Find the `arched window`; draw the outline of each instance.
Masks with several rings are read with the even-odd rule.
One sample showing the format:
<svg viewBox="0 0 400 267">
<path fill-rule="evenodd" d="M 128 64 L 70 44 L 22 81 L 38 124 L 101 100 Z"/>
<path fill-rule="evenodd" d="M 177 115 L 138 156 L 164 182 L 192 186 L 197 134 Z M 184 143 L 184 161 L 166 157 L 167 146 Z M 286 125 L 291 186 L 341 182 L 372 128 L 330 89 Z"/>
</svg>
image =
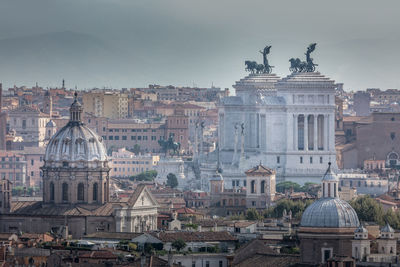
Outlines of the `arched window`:
<svg viewBox="0 0 400 267">
<path fill-rule="evenodd" d="M 98 184 L 96 183 L 94 183 L 93 188 L 93 201 L 97 201 L 98 197 Z"/>
<path fill-rule="evenodd" d="M 84 185 L 83 183 L 79 183 L 78 185 L 77 198 L 78 201 L 84 201 Z"/>
<path fill-rule="evenodd" d="M 68 185 L 67 183 L 63 183 L 62 186 L 62 200 L 64 201 L 68 201 Z"/>
<path fill-rule="evenodd" d="M 256 193 L 255 186 L 255 182 L 253 179 L 251 182 L 251 193 Z"/>
<path fill-rule="evenodd" d="M 399 164 L 398 163 L 399 157 L 397 153 L 393 152 L 392 152 L 388 155 L 387 159 L 388 157 L 388 164 L 390 167 L 394 167 Z"/>
<path fill-rule="evenodd" d="M 264 193 L 265 193 L 265 181 L 262 181 L 261 184 L 261 190 L 260 188 L 261 191 L 259 192 Z"/>
<path fill-rule="evenodd" d="M 52 182 L 50 182 L 49 190 L 50 196 L 50 201 L 54 201 L 55 196 L 54 191 L 54 183 Z"/>
<path fill-rule="evenodd" d="M 104 184 L 104 192 L 103 190 L 104 202 L 107 198 L 107 194 L 106 196 L 107 192 L 107 186 L 105 182 Z"/>
</svg>

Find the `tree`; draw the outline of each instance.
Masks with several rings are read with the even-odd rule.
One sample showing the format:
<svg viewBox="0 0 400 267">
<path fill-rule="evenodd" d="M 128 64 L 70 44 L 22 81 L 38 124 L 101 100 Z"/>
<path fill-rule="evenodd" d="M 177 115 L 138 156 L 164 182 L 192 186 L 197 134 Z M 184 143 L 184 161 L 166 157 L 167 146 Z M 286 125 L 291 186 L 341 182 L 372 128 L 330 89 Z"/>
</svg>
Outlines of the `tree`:
<svg viewBox="0 0 400 267">
<path fill-rule="evenodd" d="M 285 193 L 285 191 L 293 189 L 295 192 L 299 192 L 301 190 L 301 186 L 294 182 L 286 181 L 284 182 L 278 183 L 276 186 L 276 191 L 281 193 Z"/>
<path fill-rule="evenodd" d="M 261 219 L 262 217 L 258 211 L 254 208 L 251 208 L 246 211 L 246 219 L 248 220 L 252 220 L 252 221 Z"/>
<path fill-rule="evenodd" d="M 143 172 L 137 175 L 133 176 L 130 177 L 130 180 L 135 181 L 133 180 L 140 181 L 153 181 L 156 176 L 157 178 L 157 171 L 153 170 L 148 171 L 144 172 Z"/>
<path fill-rule="evenodd" d="M 264 217 L 269 218 L 278 218 L 282 217 L 284 209 L 288 212 L 291 211 L 292 213 L 292 217 L 297 218 L 301 218 L 302 215 L 305 209 L 313 202 L 312 200 L 300 201 L 296 201 L 285 199 L 281 199 L 283 200 L 278 201 L 275 206 L 271 207 L 264 212 Z"/>
<path fill-rule="evenodd" d="M 172 247 L 178 251 L 179 251 L 184 248 L 186 247 L 186 243 L 181 239 L 176 239 L 178 240 L 173 241 L 171 245 Z"/>
<path fill-rule="evenodd" d="M 368 195 L 363 195 L 365 196 L 361 196 L 350 202 L 350 204 L 354 209 L 356 212 L 360 221 L 373 221 L 379 224 L 379 225 L 383 225 L 384 223 L 384 212 L 381 204 L 379 203 Z"/>
<path fill-rule="evenodd" d="M 318 191 L 320 190 L 321 186 L 320 184 L 309 182 L 308 182 L 304 184 L 300 189 L 301 192 L 305 192 L 311 195 L 316 196 L 318 195 Z"/>
<path fill-rule="evenodd" d="M 171 187 L 172 188 L 174 188 L 178 186 L 178 181 L 176 175 L 172 173 L 169 173 L 167 176 L 167 185 Z"/>
<path fill-rule="evenodd" d="M 132 150 L 133 153 L 138 154 L 140 153 L 141 149 L 141 147 L 137 144 L 135 144 Z"/>
</svg>

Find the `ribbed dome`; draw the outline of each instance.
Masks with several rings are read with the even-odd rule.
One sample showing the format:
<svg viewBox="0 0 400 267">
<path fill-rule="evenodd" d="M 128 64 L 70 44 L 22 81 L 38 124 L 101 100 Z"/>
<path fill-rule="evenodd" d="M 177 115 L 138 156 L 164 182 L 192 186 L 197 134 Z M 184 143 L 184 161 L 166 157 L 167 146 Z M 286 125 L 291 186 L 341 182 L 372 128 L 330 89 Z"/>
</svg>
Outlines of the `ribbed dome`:
<svg viewBox="0 0 400 267">
<path fill-rule="evenodd" d="M 102 138 L 95 133 L 81 122 L 81 114 L 82 110 L 81 106 L 77 100 L 77 96 L 75 94 L 75 100 L 70 109 L 71 117 L 67 125 L 60 130 L 51 138 L 47 147 L 44 160 L 46 167 L 54 167 L 87 168 L 107 167 L 107 156 L 105 147 Z"/>
<path fill-rule="evenodd" d="M 359 226 L 359 222 L 358 217 L 356 213 L 349 203 L 338 198 L 323 198 L 316 201 L 307 208 L 302 215 L 301 224 L 302 227 L 335 228 L 356 228 Z"/>
</svg>

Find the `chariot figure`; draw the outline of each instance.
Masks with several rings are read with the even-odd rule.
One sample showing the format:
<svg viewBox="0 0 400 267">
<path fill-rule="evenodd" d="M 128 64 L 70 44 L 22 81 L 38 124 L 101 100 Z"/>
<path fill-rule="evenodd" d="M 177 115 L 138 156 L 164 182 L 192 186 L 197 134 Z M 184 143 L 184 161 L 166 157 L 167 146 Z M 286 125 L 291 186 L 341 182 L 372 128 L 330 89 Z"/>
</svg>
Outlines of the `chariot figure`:
<svg viewBox="0 0 400 267">
<path fill-rule="evenodd" d="M 270 66 L 268 61 L 267 56 L 270 52 L 271 46 L 266 45 L 264 49 L 259 51 L 263 56 L 263 60 L 264 68 L 263 72 L 268 74 L 271 73 L 273 66 Z"/>
</svg>

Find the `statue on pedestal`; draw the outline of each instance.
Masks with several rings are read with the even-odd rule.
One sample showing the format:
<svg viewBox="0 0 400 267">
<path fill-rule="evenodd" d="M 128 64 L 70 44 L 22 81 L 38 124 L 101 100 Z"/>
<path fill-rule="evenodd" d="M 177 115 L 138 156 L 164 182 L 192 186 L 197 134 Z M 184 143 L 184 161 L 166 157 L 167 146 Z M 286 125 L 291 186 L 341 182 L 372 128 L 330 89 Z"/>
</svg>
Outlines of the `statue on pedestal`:
<svg viewBox="0 0 400 267">
<path fill-rule="evenodd" d="M 271 73 L 273 66 L 269 65 L 268 61 L 267 56 L 270 52 L 270 50 L 271 46 L 266 46 L 262 51 L 258 51 L 263 55 L 263 63 L 265 64 L 259 64 L 255 61 L 246 60 L 245 63 L 246 67 L 245 70 L 250 72 L 251 74 L 258 73 L 256 74 L 267 73 Z"/>
<path fill-rule="evenodd" d="M 173 150 L 173 155 L 178 155 L 179 157 L 180 143 L 178 142 L 174 142 L 174 140 L 172 135 L 171 133 L 167 141 L 163 140 L 159 140 L 158 142 L 160 146 L 161 146 L 163 151 L 165 152 L 165 155 L 166 157 L 169 151 L 169 150 Z"/>
<path fill-rule="evenodd" d="M 272 71 L 273 66 L 269 65 L 268 61 L 267 56 L 270 52 L 270 50 L 271 46 L 267 46 L 261 51 L 262 50 L 258 51 L 263 55 L 263 61 L 264 67 L 263 72 L 266 73 L 270 74 Z"/>
<path fill-rule="evenodd" d="M 238 136 L 238 129 L 239 124 L 237 122 L 234 126 L 234 132 L 235 134 L 234 139 L 235 137 L 234 144 L 234 153 L 232 158 L 232 162 L 231 165 L 234 165 L 236 163 L 237 153 Z"/>
<path fill-rule="evenodd" d="M 292 58 L 288 61 L 291 63 L 289 70 L 294 73 L 301 72 L 314 72 L 315 70 L 315 66 L 319 66 L 318 65 L 313 63 L 313 58 L 310 57 L 310 54 L 314 51 L 316 47 L 316 43 L 313 43 L 308 46 L 307 51 L 305 54 L 306 56 L 306 62 L 302 61 L 298 58 Z"/>
</svg>

